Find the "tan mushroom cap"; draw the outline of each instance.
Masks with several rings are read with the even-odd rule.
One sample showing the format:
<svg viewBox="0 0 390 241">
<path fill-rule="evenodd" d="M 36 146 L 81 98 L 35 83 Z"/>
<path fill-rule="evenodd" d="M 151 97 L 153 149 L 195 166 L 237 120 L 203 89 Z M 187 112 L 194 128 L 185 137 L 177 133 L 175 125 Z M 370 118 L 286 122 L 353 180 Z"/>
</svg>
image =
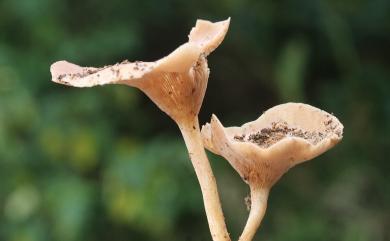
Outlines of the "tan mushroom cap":
<svg viewBox="0 0 390 241">
<path fill-rule="evenodd" d="M 169 55 L 159 60 L 152 62 L 143 62 L 139 61 L 133 62 L 126 61 L 110 66 L 105 66 L 101 68 L 83 67 L 64 61 L 59 61 L 51 65 L 52 81 L 62 84 L 77 87 L 89 87 L 108 84 L 123 84 L 139 88 L 146 94 L 166 113 L 176 120 L 194 116 L 198 114 L 204 95 L 207 84 L 209 73 L 206 56 L 214 50 L 223 40 L 227 32 L 231 18 L 227 20 L 213 23 L 205 20 L 198 20 L 195 27 L 193 27 L 189 35 L 189 41 L 179 47 Z"/>
<path fill-rule="evenodd" d="M 169 55 L 159 60 L 152 62 L 144 62 L 140 61 L 132 62 L 125 61 L 111 66 L 105 66 L 101 68 L 83 67 L 64 61 L 59 61 L 52 64 L 50 69 L 52 76 L 52 81 L 62 84 L 70 85 L 76 87 L 89 87 L 99 85 L 118 83 L 127 84 L 133 86 L 136 79 L 141 79 L 149 73 L 154 72 L 177 72 L 175 73 L 187 72 L 198 60 L 201 54 L 206 56 L 214 50 L 223 40 L 227 32 L 230 22 L 230 18 L 226 20 L 214 23 L 204 20 L 197 20 L 196 25 L 191 31 L 189 35 L 189 41 L 179 47 Z"/>
<path fill-rule="evenodd" d="M 234 127 L 224 128 L 214 114 L 209 125 L 208 123 L 202 127 L 202 134 L 204 143 L 207 149 L 226 158 L 233 167 L 241 176 L 246 182 L 257 182 L 267 186 L 271 186 L 290 168 L 302 162 L 312 159 L 330 149 L 342 139 L 343 126 L 336 117 L 324 111 L 306 104 L 296 103 L 289 103 L 276 106 L 268 110 L 255 121 L 247 123 L 240 127 Z"/>
</svg>

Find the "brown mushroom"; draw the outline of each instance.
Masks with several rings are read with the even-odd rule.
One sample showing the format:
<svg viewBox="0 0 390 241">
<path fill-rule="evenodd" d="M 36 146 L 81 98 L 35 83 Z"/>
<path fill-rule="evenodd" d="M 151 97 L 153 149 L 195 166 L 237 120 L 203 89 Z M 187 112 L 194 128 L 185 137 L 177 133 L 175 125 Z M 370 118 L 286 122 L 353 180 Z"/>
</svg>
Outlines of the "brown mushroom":
<svg viewBox="0 0 390 241">
<path fill-rule="evenodd" d="M 212 116 L 211 123 L 202 126 L 202 135 L 205 147 L 216 154 L 223 156 L 240 175 L 245 182 L 250 186 L 251 194 L 251 209 L 247 223 L 239 241 L 251 241 L 265 213 L 269 191 L 279 178 L 292 167 L 302 162 L 312 159 L 331 148 L 342 139 L 343 126 L 336 117 L 326 112 L 306 104 L 294 103 L 289 103 L 276 106 L 268 110 L 255 121 L 247 123 L 240 127 L 224 128 L 215 115 Z"/>
<path fill-rule="evenodd" d="M 131 62 L 127 61 L 117 64 L 100 68 L 83 67 L 64 61 L 55 62 L 51 67 L 52 80 L 58 83 L 78 87 L 89 87 L 108 84 L 122 84 L 138 88 L 144 92 L 159 108 L 170 116 L 179 126 L 186 144 L 201 187 L 207 217 L 213 240 L 224 241 L 230 241 L 224 220 L 214 176 L 203 147 L 198 120 L 198 115 L 204 96 L 207 85 L 209 73 L 206 57 L 222 42 L 229 27 L 230 19 L 214 23 L 203 20 L 198 20 L 195 27 L 190 32 L 188 42 L 180 46 L 168 56 L 154 62 Z"/>
</svg>

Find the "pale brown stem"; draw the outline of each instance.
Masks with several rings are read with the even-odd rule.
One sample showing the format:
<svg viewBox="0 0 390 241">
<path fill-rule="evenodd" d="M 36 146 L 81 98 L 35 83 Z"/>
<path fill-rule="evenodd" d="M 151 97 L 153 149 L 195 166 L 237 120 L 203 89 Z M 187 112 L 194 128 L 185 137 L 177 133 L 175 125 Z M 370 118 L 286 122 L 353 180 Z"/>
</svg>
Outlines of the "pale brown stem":
<svg viewBox="0 0 390 241">
<path fill-rule="evenodd" d="M 205 210 L 211 234 L 214 241 L 230 241 L 230 239 L 226 226 L 215 179 L 208 159 L 205 152 L 200 132 L 199 124 L 197 116 L 192 120 L 183 122 L 178 124 L 184 138 L 187 148 L 201 188 Z"/>
<path fill-rule="evenodd" d="M 270 189 L 262 187 L 259 185 L 250 185 L 251 199 L 251 207 L 249 216 L 245 227 L 242 234 L 239 239 L 239 241 L 251 241 L 256 233 L 256 232 L 260 225 L 265 213 L 267 206 L 267 202 L 268 198 L 269 190 Z"/>
</svg>

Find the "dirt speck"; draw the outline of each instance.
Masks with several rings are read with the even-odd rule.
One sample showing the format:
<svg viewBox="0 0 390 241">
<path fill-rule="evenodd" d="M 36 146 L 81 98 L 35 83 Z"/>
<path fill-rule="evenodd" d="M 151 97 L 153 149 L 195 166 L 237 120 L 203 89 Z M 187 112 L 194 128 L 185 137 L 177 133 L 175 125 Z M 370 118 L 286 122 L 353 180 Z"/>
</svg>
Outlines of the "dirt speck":
<svg viewBox="0 0 390 241">
<path fill-rule="evenodd" d="M 239 141 L 244 141 L 245 135 L 244 134 L 242 135 L 238 135 L 234 136 L 234 140 Z"/>
<path fill-rule="evenodd" d="M 244 199 L 247 210 L 248 211 L 250 211 L 251 207 L 251 199 L 250 195 L 249 195 L 244 198 L 246 199 Z"/>
</svg>

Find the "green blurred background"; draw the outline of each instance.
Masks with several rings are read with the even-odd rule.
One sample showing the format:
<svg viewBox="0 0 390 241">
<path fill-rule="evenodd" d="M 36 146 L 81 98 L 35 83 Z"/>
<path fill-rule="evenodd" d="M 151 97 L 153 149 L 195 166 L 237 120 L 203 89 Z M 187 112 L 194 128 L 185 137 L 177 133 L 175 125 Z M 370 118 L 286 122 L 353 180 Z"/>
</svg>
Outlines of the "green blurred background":
<svg viewBox="0 0 390 241">
<path fill-rule="evenodd" d="M 113 240 L 206 241 L 210 238 L 198 184 L 178 129 L 175 124 L 138 90 L 123 86 L 109 86 L 86 89 L 71 88 L 52 83 L 49 68 L 52 62 L 64 59 L 86 66 L 101 66 L 124 60 L 157 60 L 188 40 L 187 35 L 198 17 L 214 21 L 232 17 L 231 27 L 224 42 L 209 58 L 211 74 L 200 118 L 202 123 L 208 121 L 211 114 L 215 112 L 225 125 L 239 125 L 255 119 L 265 110 L 277 104 L 290 101 L 305 102 L 335 114 L 345 126 L 344 140 L 329 152 L 288 172 L 272 190 L 267 214 L 255 240 L 282 241 L 340 240 L 347 241 L 377 241 L 390 240 L 390 93 L 390 0 L 344 0 L 340 1 L 300 0 L 293 1 L 251 0 L 148 1 L 0 0 L 0 241 L 72 241 Z M 209 153 L 218 183 L 228 226 L 233 240 L 237 239 L 248 215 L 243 199 L 248 193 L 248 188 L 226 161 Z"/>
</svg>

